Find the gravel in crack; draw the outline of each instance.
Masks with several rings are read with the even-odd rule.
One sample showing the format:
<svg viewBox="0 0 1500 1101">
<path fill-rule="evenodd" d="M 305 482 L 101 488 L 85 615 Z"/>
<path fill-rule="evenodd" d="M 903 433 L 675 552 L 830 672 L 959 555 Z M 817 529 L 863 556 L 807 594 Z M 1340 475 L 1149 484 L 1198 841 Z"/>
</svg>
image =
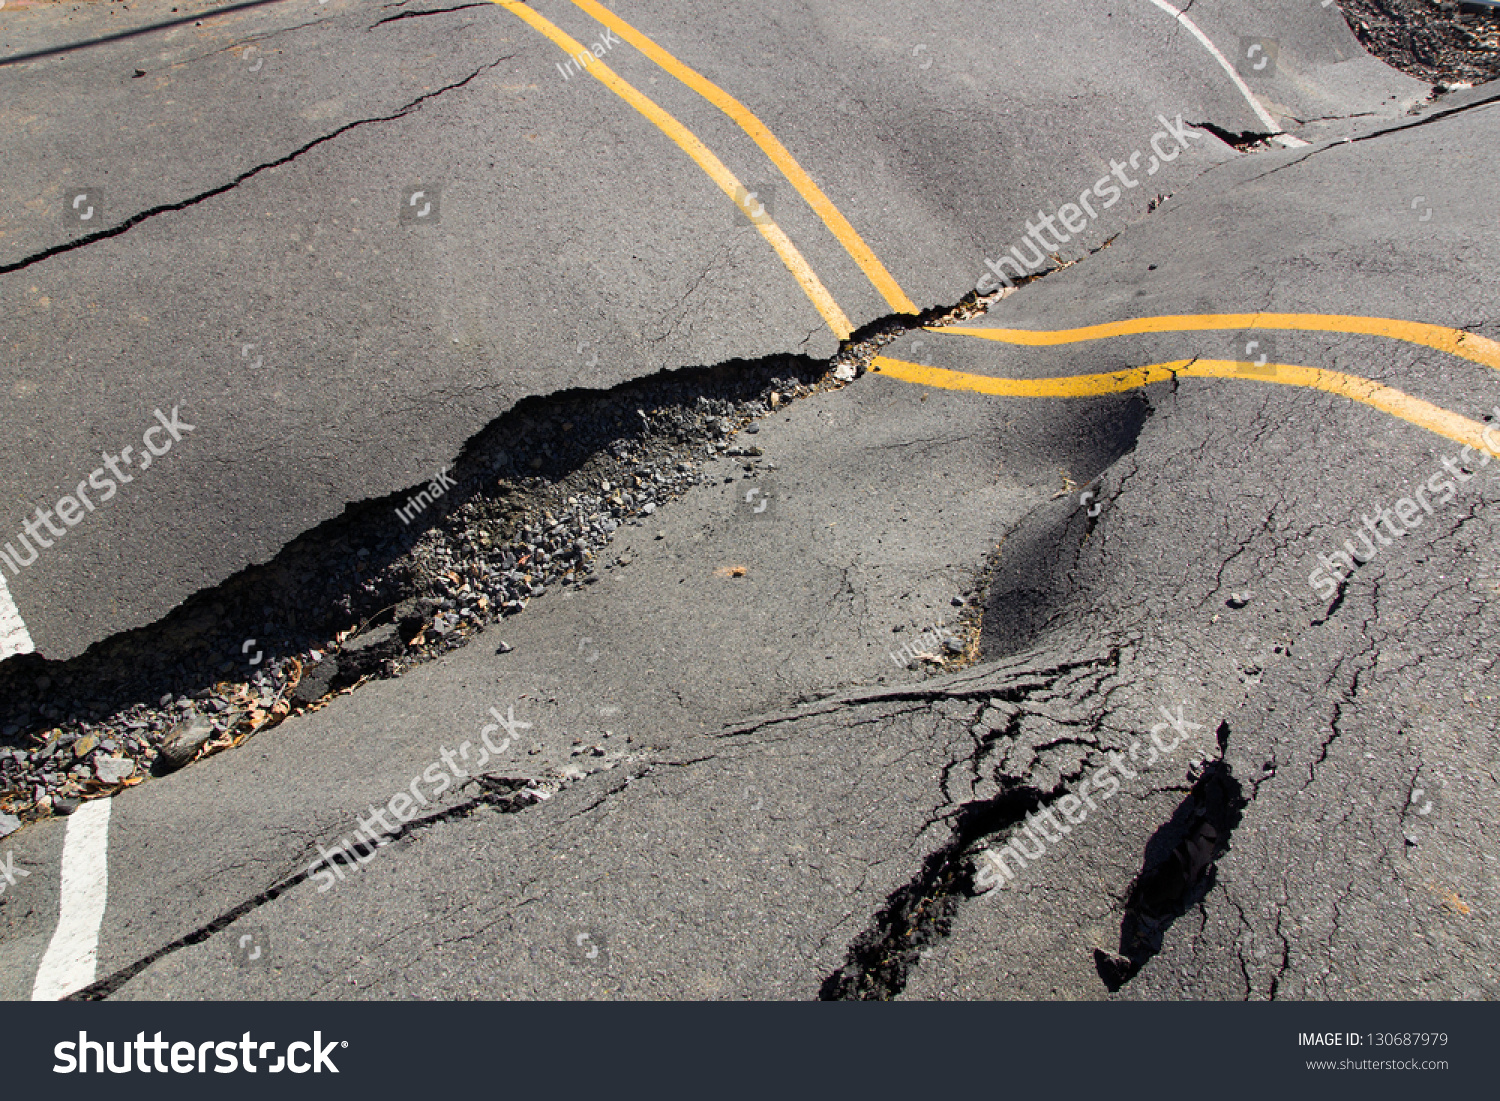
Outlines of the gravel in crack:
<svg viewBox="0 0 1500 1101">
<path fill-rule="evenodd" d="M 1415 77 L 1438 84 L 1437 93 L 1450 86 L 1480 84 L 1500 77 L 1500 10 L 1449 0 L 1339 0 L 1347 22 L 1367 51 L 1397 69 Z"/>
<path fill-rule="evenodd" d="M 293 715 L 317 709 L 370 679 L 391 677 L 459 646 L 486 624 L 521 611 L 551 590 L 597 582 L 596 569 L 624 568 L 601 553 L 621 526 L 638 524 L 692 487 L 760 466 L 761 449 L 734 437 L 753 438 L 756 420 L 816 391 L 842 386 L 862 373 L 878 349 L 915 326 L 952 323 L 982 313 L 985 301 L 971 295 L 957 306 L 868 324 L 827 363 L 793 355 L 666 372 L 605 391 L 577 391 L 525 401 L 474 437 L 456 462 L 413 490 L 350 506 L 343 515 L 301 536 L 274 558 L 192 598 L 158 623 L 111 638 L 66 663 L 24 654 L 0 666 L 0 812 L 23 820 L 71 811 L 84 799 L 102 797 L 234 746 Z M 592 757 L 566 763 L 564 779 L 598 770 Z M 719 459 L 733 459 L 734 471 L 714 469 Z M 946 665 L 973 656 L 942 654 Z"/>
<path fill-rule="evenodd" d="M 24 654 L 0 667 L 0 811 L 25 818 L 71 809 L 77 800 L 101 796 L 237 743 L 295 713 L 312 710 L 372 677 L 390 677 L 459 645 L 483 625 L 521 610 L 552 588 L 592 583 L 600 552 L 617 530 L 714 476 L 707 470 L 721 454 L 743 461 L 758 450 L 735 447 L 732 436 L 755 418 L 826 385 L 826 366 L 797 356 L 667 374 L 609 391 L 525 402 L 477 436 L 451 470 L 452 487 L 412 516 L 409 493 L 361 505 L 295 541 L 272 561 L 191 599 L 158 624 L 111 639 L 67 663 Z M 133 767 L 104 764 L 118 755 Z"/>
</svg>

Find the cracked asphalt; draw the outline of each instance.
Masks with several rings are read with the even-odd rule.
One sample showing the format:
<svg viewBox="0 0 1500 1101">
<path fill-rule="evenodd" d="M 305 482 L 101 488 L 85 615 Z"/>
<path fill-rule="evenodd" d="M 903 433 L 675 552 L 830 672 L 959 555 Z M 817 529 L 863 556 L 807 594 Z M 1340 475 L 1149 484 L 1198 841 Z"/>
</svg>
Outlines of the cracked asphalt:
<svg viewBox="0 0 1500 1101">
<path fill-rule="evenodd" d="M 0 17 L 0 78 L 17 153 L 0 171 L 0 366 L 11 445 L 0 458 L 1 542 L 170 404 L 194 414 L 195 434 L 26 570 L 0 571 L 30 646 L 0 660 L 10 675 L 85 682 L 106 641 L 129 635 L 144 668 L 171 612 L 189 598 L 274 582 L 279 564 L 354 554 L 347 532 L 460 458 L 484 474 L 485 432 L 519 407 L 539 422 L 581 393 L 613 399 L 680 367 L 747 375 L 787 356 L 821 380 L 716 418 L 659 413 L 659 465 L 693 456 L 673 494 L 639 499 L 560 582 L 416 661 L 322 688 L 236 746 L 50 817 L 16 792 L 0 847 L 30 873 L 0 896 L 0 997 L 97 999 L 1491 1000 L 1500 995 L 1496 631 L 1500 323 L 1491 317 L 1500 258 L 1493 189 L 1500 90 L 1486 85 L 1441 92 L 1367 54 L 1337 11 L 1285 0 L 1152 3 L 817 5 L 754 12 L 705 5 L 284 3 L 8 7 Z M 82 964 L 56 947 L 77 917 L 60 867 L 105 804 L 107 886 Z M 1120 171 L 1177 117 L 1192 132 L 1182 154 L 1075 228 L 1059 208 Z M 547 512 L 619 490 L 615 468 L 544 465 L 540 446 L 519 504 Z M 980 281 L 1047 211 L 1073 230 L 1002 294 Z M 91 710 L 84 695 L 0 719 L 18 753 Z M 414 587 L 382 647 L 433 630 Z M 67 223 L 75 189 L 102 191 L 99 229 Z M 558 34 L 605 49 L 565 78 Z M 441 205 L 434 225 L 402 207 L 418 188 Z M 217 655 L 180 674 L 211 690 Z"/>
</svg>

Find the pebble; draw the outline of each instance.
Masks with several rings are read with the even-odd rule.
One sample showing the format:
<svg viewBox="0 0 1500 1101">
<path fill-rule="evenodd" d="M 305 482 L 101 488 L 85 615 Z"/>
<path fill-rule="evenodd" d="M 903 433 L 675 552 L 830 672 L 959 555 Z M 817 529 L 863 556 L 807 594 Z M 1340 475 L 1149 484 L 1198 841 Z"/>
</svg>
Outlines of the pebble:
<svg viewBox="0 0 1500 1101">
<path fill-rule="evenodd" d="M 173 728 L 162 742 L 160 753 L 161 758 L 169 768 L 179 768 L 188 763 L 197 752 L 214 735 L 214 726 L 205 716 L 195 716 Z"/>
<path fill-rule="evenodd" d="M 134 774 L 136 767 L 136 763 L 129 759 L 112 757 L 101 757 L 94 761 L 95 774 L 100 782 L 108 784 L 118 783 Z"/>
</svg>

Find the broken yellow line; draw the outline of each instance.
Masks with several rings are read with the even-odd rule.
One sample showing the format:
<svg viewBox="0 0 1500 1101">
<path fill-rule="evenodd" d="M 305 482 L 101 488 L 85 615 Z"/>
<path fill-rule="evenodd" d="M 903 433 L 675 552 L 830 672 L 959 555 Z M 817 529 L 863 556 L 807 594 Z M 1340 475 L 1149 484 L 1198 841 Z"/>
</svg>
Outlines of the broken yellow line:
<svg viewBox="0 0 1500 1101">
<path fill-rule="evenodd" d="M 1007 397 L 1038 398 L 1080 398 L 1123 392 L 1186 377 L 1216 377 L 1308 388 L 1334 394 L 1365 404 L 1456 442 L 1500 457 L 1500 448 L 1490 446 L 1483 437 L 1487 426 L 1377 382 L 1326 370 L 1286 364 L 1252 366 L 1244 362 L 1221 360 L 1182 360 L 1099 374 L 1027 379 L 993 377 L 916 364 L 879 355 L 872 361 L 872 369 L 887 377 L 914 384 Z"/>
</svg>

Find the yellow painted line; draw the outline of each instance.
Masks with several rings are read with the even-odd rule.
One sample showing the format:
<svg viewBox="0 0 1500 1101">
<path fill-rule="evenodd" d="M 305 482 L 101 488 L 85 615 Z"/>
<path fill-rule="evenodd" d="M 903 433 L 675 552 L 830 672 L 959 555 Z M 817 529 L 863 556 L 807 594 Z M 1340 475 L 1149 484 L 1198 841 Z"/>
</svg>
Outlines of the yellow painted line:
<svg viewBox="0 0 1500 1101">
<path fill-rule="evenodd" d="M 1247 329 L 1318 331 L 1381 336 L 1435 349 L 1500 370 L 1500 342 L 1457 329 L 1423 323 L 1363 316 L 1293 313 L 1171 315 L 1134 319 L 1070 329 L 1054 330 L 997 329 L 956 326 L 928 330 L 939 334 L 952 333 L 1026 346 L 1055 346 L 1128 335 L 1149 333 Z"/>
<path fill-rule="evenodd" d="M 584 69 L 637 110 L 684 150 L 738 206 L 737 194 L 745 193 L 741 183 L 698 138 L 673 116 L 616 74 L 582 45 L 524 3 L 507 0 L 492 0 L 522 19 L 573 57 L 588 51 L 591 59 Z M 847 339 L 853 331 L 852 324 L 796 247 L 779 227 L 768 218 L 752 219 L 839 340 Z"/>
<path fill-rule="evenodd" d="M 915 384 L 1008 397 L 1043 398 L 1078 398 L 1123 392 L 1184 377 L 1217 377 L 1310 388 L 1334 394 L 1365 404 L 1449 439 L 1500 458 L 1500 445 L 1492 446 L 1483 439 L 1487 426 L 1377 382 L 1326 370 L 1286 364 L 1249 365 L 1243 362 L 1220 360 L 1179 360 L 1109 373 L 1032 379 L 999 378 L 922 365 L 877 355 L 871 367 L 884 376 Z"/>
<path fill-rule="evenodd" d="M 610 28 L 667 72 L 708 100 L 733 120 L 766 154 L 818 215 L 894 310 L 914 314 L 920 312 L 853 227 L 764 123 L 737 99 L 699 73 L 680 61 L 654 41 L 594 0 L 572 0 L 576 5 Z"/>
</svg>

